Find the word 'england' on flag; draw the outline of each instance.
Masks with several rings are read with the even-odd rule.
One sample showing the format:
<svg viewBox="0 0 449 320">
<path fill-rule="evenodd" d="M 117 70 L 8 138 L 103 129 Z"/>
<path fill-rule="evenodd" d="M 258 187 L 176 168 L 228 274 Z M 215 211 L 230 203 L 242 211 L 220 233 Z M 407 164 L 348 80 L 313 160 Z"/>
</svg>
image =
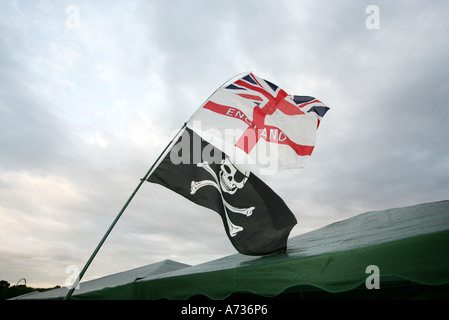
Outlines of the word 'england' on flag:
<svg viewBox="0 0 449 320">
<path fill-rule="evenodd" d="M 178 138 L 168 154 L 164 157 L 150 176 L 147 181 L 159 184 L 179 194 L 197 204 L 216 211 L 221 217 L 227 235 L 233 245 L 240 253 L 248 255 L 262 255 L 285 252 L 288 237 L 291 230 L 297 222 L 295 216 L 279 196 L 255 175 L 232 162 L 227 155 L 203 139 L 190 129 L 186 128 L 182 135 Z"/>
<path fill-rule="evenodd" d="M 323 117 L 330 108 L 314 97 L 308 96 L 290 95 L 273 83 L 249 73 L 230 84 L 220 87 L 192 116 L 187 123 L 191 128 L 226 153 L 236 162 L 247 162 L 257 168 L 271 168 L 270 174 L 279 168 L 303 168 L 314 149 L 317 130 Z"/>
</svg>

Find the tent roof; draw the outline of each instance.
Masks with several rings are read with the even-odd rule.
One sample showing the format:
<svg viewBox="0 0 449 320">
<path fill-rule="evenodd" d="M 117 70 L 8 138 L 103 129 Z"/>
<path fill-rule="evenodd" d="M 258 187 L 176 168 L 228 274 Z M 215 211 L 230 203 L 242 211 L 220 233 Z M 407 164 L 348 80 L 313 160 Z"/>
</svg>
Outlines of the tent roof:
<svg viewBox="0 0 449 320">
<path fill-rule="evenodd" d="M 100 289 L 89 290 L 83 287 L 71 298 L 86 299 L 184 299 L 197 295 L 202 295 L 215 299 L 222 299 L 239 292 L 249 292 L 264 296 L 275 296 L 288 289 L 294 290 L 305 286 L 319 288 L 328 292 L 341 292 L 353 289 L 362 285 L 370 274 L 366 272 L 366 268 L 371 265 L 377 266 L 382 280 L 402 279 L 425 285 L 440 285 L 449 283 L 449 200 L 406 207 L 368 212 L 289 239 L 287 253 L 260 257 L 255 257 L 236 254 L 195 266 L 183 268 L 170 272 L 151 274 L 144 278 L 134 281 L 135 277 L 125 284 L 113 285 L 102 285 Z M 47 299 L 42 296 L 27 296 L 25 298 Z"/>
<path fill-rule="evenodd" d="M 123 285 L 154 275 L 156 275 L 188 267 L 190 267 L 190 265 L 185 264 L 170 260 L 165 260 L 160 262 L 148 265 L 130 270 L 110 275 L 81 283 L 79 289 L 75 290 L 74 295 L 81 295 L 86 293 L 100 291 L 108 287 L 114 287 Z M 18 299 L 55 299 L 64 298 L 68 291 L 66 287 L 60 288 L 42 292 L 35 291 L 15 298 Z"/>
</svg>

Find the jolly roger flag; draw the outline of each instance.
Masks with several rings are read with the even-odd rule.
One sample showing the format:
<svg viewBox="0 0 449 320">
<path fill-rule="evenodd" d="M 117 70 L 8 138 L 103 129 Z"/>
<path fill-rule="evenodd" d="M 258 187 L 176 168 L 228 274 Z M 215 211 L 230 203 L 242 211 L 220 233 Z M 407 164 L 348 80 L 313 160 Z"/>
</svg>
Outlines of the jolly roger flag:
<svg viewBox="0 0 449 320">
<path fill-rule="evenodd" d="M 281 198 L 269 187 L 256 176 L 250 172 L 242 169 L 230 161 L 226 154 L 204 140 L 187 127 L 169 153 L 162 160 L 147 181 L 162 185 L 199 205 L 206 207 L 215 211 L 221 216 L 226 233 L 234 247 L 242 254 L 251 255 L 263 255 L 284 252 L 290 231 L 297 222 L 295 217 Z"/>
</svg>

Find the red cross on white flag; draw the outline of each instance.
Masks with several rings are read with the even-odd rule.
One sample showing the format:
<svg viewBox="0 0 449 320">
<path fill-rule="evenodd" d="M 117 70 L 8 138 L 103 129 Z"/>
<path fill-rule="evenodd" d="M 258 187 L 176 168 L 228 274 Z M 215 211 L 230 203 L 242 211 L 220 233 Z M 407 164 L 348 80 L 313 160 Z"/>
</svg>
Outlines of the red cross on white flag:
<svg viewBox="0 0 449 320">
<path fill-rule="evenodd" d="M 303 167 L 313 151 L 315 144 L 316 132 L 322 118 L 329 108 L 320 101 L 310 96 L 289 95 L 283 90 L 274 84 L 250 73 L 228 85 L 219 88 L 197 111 L 188 122 L 189 126 L 199 133 L 213 138 L 215 142 L 219 139 L 225 144 L 219 147 L 232 158 L 235 154 L 235 148 L 242 151 L 259 166 L 273 166 L 275 161 L 275 168 L 296 167 Z"/>
</svg>

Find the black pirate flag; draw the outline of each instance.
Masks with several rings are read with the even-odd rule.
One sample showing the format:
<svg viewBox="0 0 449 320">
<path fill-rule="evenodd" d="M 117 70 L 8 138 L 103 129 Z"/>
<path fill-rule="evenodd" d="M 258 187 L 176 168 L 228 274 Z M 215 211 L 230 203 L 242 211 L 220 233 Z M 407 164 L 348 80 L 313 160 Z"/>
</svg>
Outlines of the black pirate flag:
<svg viewBox="0 0 449 320">
<path fill-rule="evenodd" d="M 160 163 L 147 181 L 161 184 L 199 205 L 209 208 L 219 213 L 222 219 L 226 233 L 233 245 L 240 253 L 248 255 L 263 255 L 284 252 L 290 231 L 297 222 L 295 217 L 280 197 L 254 174 L 241 168 L 235 164 L 221 151 L 204 140 L 191 130 L 187 128 L 171 150 Z"/>
</svg>

